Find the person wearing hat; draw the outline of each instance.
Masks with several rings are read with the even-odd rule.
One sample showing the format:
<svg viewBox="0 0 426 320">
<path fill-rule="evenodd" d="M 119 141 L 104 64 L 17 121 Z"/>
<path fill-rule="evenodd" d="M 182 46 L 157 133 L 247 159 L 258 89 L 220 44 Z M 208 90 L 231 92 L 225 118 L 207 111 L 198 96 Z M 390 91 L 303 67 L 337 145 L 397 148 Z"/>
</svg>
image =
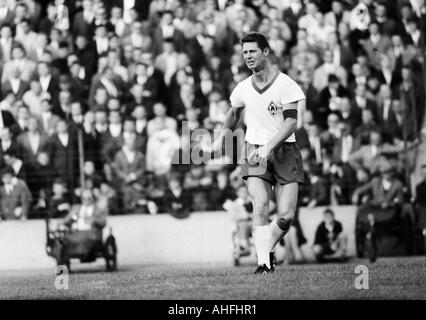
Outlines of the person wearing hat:
<svg viewBox="0 0 426 320">
<path fill-rule="evenodd" d="M 395 174 L 396 172 L 396 168 L 394 164 L 388 161 L 383 163 L 380 167 L 380 176 L 373 178 L 370 182 L 363 186 L 362 186 L 355 190 L 352 197 L 353 203 L 358 203 L 362 197 L 370 195 L 368 202 L 370 205 L 384 209 L 390 208 L 394 205 L 403 201 L 403 185 L 397 178 Z"/>
<path fill-rule="evenodd" d="M 31 193 L 28 187 L 24 181 L 16 177 L 14 172 L 12 168 L 7 167 L 1 172 L 1 177 L 3 184 L 0 188 L 0 220 L 8 220 L 17 219 L 26 220 L 28 216 L 31 202 Z"/>
</svg>

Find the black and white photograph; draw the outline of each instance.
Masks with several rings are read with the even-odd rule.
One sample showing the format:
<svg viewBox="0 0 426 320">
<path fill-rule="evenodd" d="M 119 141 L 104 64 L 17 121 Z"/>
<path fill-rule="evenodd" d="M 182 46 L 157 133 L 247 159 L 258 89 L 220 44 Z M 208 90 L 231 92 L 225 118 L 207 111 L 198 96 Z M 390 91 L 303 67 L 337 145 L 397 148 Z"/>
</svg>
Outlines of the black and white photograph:
<svg viewBox="0 0 426 320">
<path fill-rule="evenodd" d="M 426 300 L 426 2 L 422 0 L 0 0 L 0 300 L 114 300 L 163 301 L 154 314 L 184 319 L 236 316 L 255 318 L 265 316 L 262 301 L 309 300 Z"/>
</svg>

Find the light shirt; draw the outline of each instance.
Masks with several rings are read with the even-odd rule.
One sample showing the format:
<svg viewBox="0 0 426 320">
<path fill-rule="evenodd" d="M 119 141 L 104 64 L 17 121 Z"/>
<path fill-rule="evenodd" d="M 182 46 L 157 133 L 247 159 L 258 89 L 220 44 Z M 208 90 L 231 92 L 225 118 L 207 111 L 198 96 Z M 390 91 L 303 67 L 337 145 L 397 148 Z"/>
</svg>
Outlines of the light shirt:
<svg viewBox="0 0 426 320">
<path fill-rule="evenodd" d="M 12 79 L 10 79 L 11 88 L 15 95 L 16 95 L 19 89 L 20 83 L 20 79 L 14 78 Z"/>
<path fill-rule="evenodd" d="M 342 142 L 341 159 L 344 163 L 348 162 L 351 151 L 352 153 L 353 140 L 352 136 L 348 135 L 349 136 L 342 137 Z"/>
<path fill-rule="evenodd" d="M 39 79 L 41 87 L 44 92 L 47 92 L 48 91 L 49 83 L 50 85 L 51 75 L 47 75 L 49 76 L 40 77 Z"/>
<path fill-rule="evenodd" d="M 163 37 L 164 38 L 172 38 L 175 29 L 173 25 L 164 25 L 160 28 L 162 29 Z"/>
<path fill-rule="evenodd" d="M 123 19 L 125 23 L 129 23 L 132 21 L 131 16 L 130 10 L 135 6 L 135 1 L 137 0 L 123 0 Z"/>
<path fill-rule="evenodd" d="M 260 90 L 255 86 L 252 75 L 238 84 L 233 91 L 230 98 L 231 106 L 236 108 L 245 107 L 245 120 L 247 124 L 246 141 L 252 144 L 265 145 L 278 133 L 284 123 L 283 110 L 285 105 L 305 99 L 305 95 L 299 85 L 288 76 L 283 73 L 279 72 L 275 77 L 270 84 L 266 85 L 266 87 Z M 290 142 L 296 142 L 294 133 L 285 141 Z"/>
<path fill-rule="evenodd" d="M 4 151 L 7 150 L 11 146 L 12 142 L 11 140 L 6 140 L 8 141 L 2 140 L 1 141 L 2 150 Z"/>
<path fill-rule="evenodd" d="M 126 146 L 123 146 L 122 150 L 127 160 L 130 164 L 134 162 L 135 157 L 136 153 L 135 150 L 132 150 Z"/>
<path fill-rule="evenodd" d="M 11 165 L 13 166 L 11 166 L 15 173 L 16 174 L 18 174 L 21 168 L 22 168 L 23 162 L 22 160 L 18 159 Z"/>
<path fill-rule="evenodd" d="M 37 154 L 39 148 L 40 140 L 40 135 L 38 134 L 28 134 L 28 138 L 30 143 L 33 154 Z"/>
<path fill-rule="evenodd" d="M 93 213 L 94 211 L 94 206 L 92 205 L 86 206 L 82 205 L 79 212 L 76 224 L 77 224 L 77 230 L 87 230 L 91 229 Z"/>
<path fill-rule="evenodd" d="M 62 134 L 58 134 L 58 138 L 63 146 L 66 147 L 67 147 L 69 139 L 69 134 L 67 133 L 60 133 Z"/>
<path fill-rule="evenodd" d="M 44 130 L 46 130 L 47 132 L 49 125 L 49 120 L 51 119 L 52 113 L 50 112 L 44 112 L 41 114 L 43 125 Z"/>
<path fill-rule="evenodd" d="M 8 9 L 7 4 L 5 7 L 1 7 L 0 10 L 0 19 L 2 20 L 6 18 L 8 11 Z"/>
<path fill-rule="evenodd" d="M 389 113 L 391 105 L 391 101 L 390 100 L 386 100 L 384 101 L 383 118 L 386 122 L 387 121 L 389 117 Z"/>
<path fill-rule="evenodd" d="M 4 185 L 5 187 L 6 192 L 8 195 L 12 193 L 14 188 L 18 181 L 16 177 L 15 177 L 11 180 L 10 184 L 6 184 Z"/>
<path fill-rule="evenodd" d="M 384 180 L 383 178 L 382 183 L 383 187 L 385 191 L 387 191 L 391 188 L 392 184 L 392 182 L 387 180 Z"/>
<path fill-rule="evenodd" d="M 141 133 L 145 128 L 147 124 L 147 120 L 145 119 L 138 119 L 140 120 L 136 120 L 136 131 L 139 133 Z"/>
</svg>

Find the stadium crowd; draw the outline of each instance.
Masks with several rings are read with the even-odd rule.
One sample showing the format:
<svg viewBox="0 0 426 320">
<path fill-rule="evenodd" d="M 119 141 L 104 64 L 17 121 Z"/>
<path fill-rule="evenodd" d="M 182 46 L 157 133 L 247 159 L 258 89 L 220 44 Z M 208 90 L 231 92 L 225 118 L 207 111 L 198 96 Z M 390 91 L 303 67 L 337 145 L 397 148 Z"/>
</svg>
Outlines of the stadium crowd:
<svg viewBox="0 0 426 320">
<path fill-rule="evenodd" d="M 384 175 L 386 182 L 372 188 L 385 199 L 395 200 L 386 194 L 391 188 L 396 196 L 402 194 L 405 181 L 404 141 L 408 141 L 408 148 L 415 148 L 424 116 L 425 93 L 423 75 L 422 34 L 424 12 L 406 0 L 393 5 L 386 1 L 358 0 L 233 0 L 157 0 L 145 1 L 57 0 L 53 2 L 29 0 L 0 0 L 0 56 L 1 62 L 0 163 L 4 185 L 0 191 L 2 219 L 44 217 L 48 211 L 54 216 L 64 216 L 83 188 L 89 188 L 108 198 L 110 214 L 175 211 L 187 207 L 191 210 L 222 210 L 224 201 L 235 196 L 235 191 L 241 183 L 236 165 L 212 162 L 206 165 L 177 164 L 174 159 L 203 139 L 203 134 L 199 134 L 199 141 L 180 139 L 184 130 L 192 132 L 211 132 L 220 126 L 229 107 L 229 94 L 237 83 L 251 74 L 243 62 L 239 37 L 252 29 L 268 35 L 275 66 L 299 82 L 308 98 L 301 110 L 297 140 L 303 155 L 306 180 L 299 197 L 300 206 L 358 203 L 369 185 Z"/>
</svg>

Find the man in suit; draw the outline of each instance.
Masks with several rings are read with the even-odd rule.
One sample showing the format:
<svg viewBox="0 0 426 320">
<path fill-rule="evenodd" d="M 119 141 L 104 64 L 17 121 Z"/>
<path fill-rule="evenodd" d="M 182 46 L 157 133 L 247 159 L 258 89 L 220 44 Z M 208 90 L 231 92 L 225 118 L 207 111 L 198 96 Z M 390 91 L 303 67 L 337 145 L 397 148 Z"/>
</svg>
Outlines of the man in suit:
<svg viewBox="0 0 426 320">
<path fill-rule="evenodd" d="M 56 101 L 60 90 L 59 83 L 59 78 L 56 76 L 52 74 L 51 65 L 44 61 L 42 61 L 38 63 L 37 67 L 38 79 L 41 86 L 41 88 L 44 93 L 48 93 L 53 101 Z"/>
<path fill-rule="evenodd" d="M 341 223 L 335 219 L 334 212 L 330 209 L 326 209 L 323 214 L 324 220 L 318 226 L 316 230 L 314 244 L 313 248 L 313 252 L 317 261 L 323 261 L 325 257 L 329 258 L 340 259 L 342 260 L 346 258 L 347 238 L 346 234 L 343 232 L 343 228 Z"/>
<path fill-rule="evenodd" d="M 326 127 L 327 118 L 332 111 L 337 111 L 339 106 L 338 104 L 340 97 L 349 95 L 348 91 L 340 82 L 339 78 L 334 74 L 330 74 L 328 77 L 328 85 L 319 92 L 318 107 L 316 110 L 312 110 L 315 112 L 314 117 L 320 126 Z"/>
<path fill-rule="evenodd" d="M 92 37 L 94 33 L 94 23 L 95 15 L 93 2 L 90 0 L 82 0 L 82 6 L 83 10 L 79 12 L 74 16 L 72 29 L 73 33 L 73 37 L 76 38 L 81 35 L 88 37 Z"/>
<path fill-rule="evenodd" d="M 36 71 L 37 66 L 35 62 L 30 60 L 26 56 L 25 50 L 21 44 L 15 44 L 12 48 L 11 56 L 11 60 L 6 62 L 3 69 L 2 78 L 2 83 L 9 79 L 13 77 L 16 69 L 19 69 L 21 79 L 29 83 L 34 75 Z"/>
<path fill-rule="evenodd" d="M 145 103 L 148 108 L 152 108 L 155 102 L 160 101 L 165 102 L 167 98 L 165 92 L 167 92 L 166 86 L 164 80 L 164 74 L 159 70 L 154 67 L 154 64 L 150 64 L 151 60 L 151 56 L 147 60 L 142 63 L 138 63 L 136 66 L 136 74 L 133 83 L 143 86 L 143 98 L 145 99 Z"/>
<path fill-rule="evenodd" d="M 368 145 L 363 145 L 357 150 L 350 155 L 348 161 L 351 166 L 356 169 L 363 169 L 367 170 L 370 174 L 374 174 L 378 172 L 381 166 L 386 160 L 386 155 L 396 154 L 402 151 L 404 149 L 400 146 L 397 146 L 389 144 L 382 143 L 382 137 L 379 131 L 372 130 L 369 135 L 369 139 L 370 141 Z"/>
<path fill-rule="evenodd" d="M 364 196 L 369 196 L 368 201 L 370 205 L 384 209 L 391 207 L 398 203 L 402 203 L 404 198 L 403 191 L 403 184 L 396 177 L 396 168 L 390 162 L 384 162 L 380 168 L 381 175 L 372 179 L 369 183 L 356 189 L 353 194 L 353 203 L 357 203 Z"/>
<path fill-rule="evenodd" d="M 347 80 L 347 73 L 345 69 L 339 65 L 335 65 L 333 62 L 333 54 L 331 50 L 325 50 L 323 54 L 324 63 L 315 69 L 314 74 L 313 81 L 313 85 L 316 90 L 320 91 L 327 86 L 328 82 L 328 78 L 329 74 L 334 74 L 340 79 L 341 83 L 345 83 Z"/>
<path fill-rule="evenodd" d="M 361 113 L 359 109 L 355 106 L 351 104 L 351 102 L 348 97 L 342 97 L 340 103 L 340 113 L 341 121 L 349 125 L 351 129 L 354 128 L 358 127 L 358 126 L 361 122 Z"/>
<path fill-rule="evenodd" d="M 293 36 L 294 38 L 297 33 L 298 27 L 298 22 L 301 17 L 305 15 L 306 11 L 305 13 L 304 5 L 301 0 L 291 0 L 288 7 L 283 11 L 283 20 L 286 21 L 290 28 Z"/>
<path fill-rule="evenodd" d="M 42 95 L 41 104 L 41 112 L 39 120 L 42 125 L 43 132 L 50 136 L 54 134 L 56 130 L 56 126 L 60 119 L 60 117 L 53 113 L 52 110 L 52 105 L 51 98 L 49 93 L 46 93 Z"/>
<path fill-rule="evenodd" d="M 120 77 L 113 73 L 112 69 L 110 67 L 106 67 L 100 74 L 93 77 L 93 78 L 89 95 L 89 105 L 94 106 L 96 103 L 96 95 L 99 93 L 96 91 L 104 89 L 107 94 L 107 101 L 111 98 L 116 98 L 120 99 L 122 97 L 125 87 L 125 83 Z"/>
<path fill-rule="evenodd" d="M 51 162 L 58 175 L 65 183 L 68 190 L 73 191 L 77 186 L 77 179 L 79 174 L 78 161 L 78 151 L 77 138 L 74 131 L 69 130 L 67 122 L 62 119 L 56 124 L 56 132 L 52 137 L 52 151 Z"/>
<path fill-rule="evenodd" d="M 81 204 L 73 205 L 69 213 L 64 220 L 64 224 L 69 226 L 71 229 L 80 231 L 89 230 L 94 230 L 97 232 L 84 234 L 85 240 L 92 241 L 100 240 L 99 239 L 101 235 L 101 231 L 105 226 L 108 213 L 108 209 L 96 201 L 92 190 L 88 189 L 84 189 L 81 194 Z"/>
<path fill-rule="evenodd" d="M 337 68 L 339 66 L 344 68 L 346 70 L 350 70 L 350 68 L 355 61 L 355 57 L 351 48 L 347 46 L 339 40 L 339 35 L 335 32 L 330 32 L 327 38 L 327 42 L 328 50 L 332 51 L 333 58 L 333 62 Z"/>
<path fill-rule="evenodd" d="M 333 159 L 338 163 L 348 163 L 349 157 L 357 148 L 355 141 L 351 133 L 351 124 L 343 122 L 339 124 L 340 128 L 340 136 L 337 140 L 336 138 L 333 149 Z"/>
<path fill-rule="evenodd" d="M 124 212 L 129 213 L 133 211 L 137 208 L 139 199 L 143 196 L 144 186 L 141 180 L 145 171 L 145 159 L 142 153 L 136 149 L 136 139 L 137 137 L 135 132 L 127 132 L 123 137 L 124 144 L 120 151 L 115 156 L 113 167 L 116 179 L 116 185 L 123 198 Z"/>
<path fill-rule="evenodd" d="M 185 38 L 182 32 L 176 28 L 173 24 L 173 13 L 170 11 L 163 11 L 161 19 L 159 26 L 154 29 L 153 34 L 153 51 L 155 55 L 157 55 L 162 52 L 162 46 L 163 40 L 167 38 L 171 38 L 175 46 L 177 52 L 182 52 L 184 48 L 185 42 Z"/>
<path fill-rule="evenodd" d="M 17 146 L 20 157 L 23 161 L 24 168 L 27 184 L 33 194 L 36 191 L 35 186 L 37 182 L 36 176 L 36 172 L 35 168 L 37 163 L 37 158 L 40 152 L 44 151 L 50 154 L 51 150 L 51 145 L 49 137 L 47 134 L 41 132 L 38 119 L 34 117 L 30 117 L 28 120 L 28 131 L 22 133 L 18 136 L 17 141 Z"/>
<path fill-rule="evenodd" d="M 366 83 L 359 82 L 361 83 L 355 83 L 354 92 L 355 94 L 351 100 L 351 104 L 358 110 L 360 111 L 364 109 L 369 109 L 373 110 L 374 115 L 376 116 L 377 107 L 377 103 L 373 100 L 368 97 L 367 88 L 367 87 Z M 352 127 L 356 129 L 356 126 Z"/>
<path fill-rule="evenodd" d="M 2 83 L 1 89 L 2 97 L 6 97 L 9 92 L 13 92 L 17 100 L 22 100 L 24 94 L 30 89 L 30 85 L 28 82 L 21 80 L 21 72 L 16 68 L 13 73 L 13 76 Z"/>
<path fill-rule="evenodd" d="M 12 49 L 17 43 L 13 38 L 13 33 L 12 28 L 10 24 L 4 24 L 1 26 L 0 33 L 0 57 L 3 62 L 4 63 L 10 61 Z"/>
<path fill-rule="evenodd" d="M 78 35 L 75 40 L 76 50 L 76 56 L 77 54 L 79 64 L 84 68 L 84 73 L 85 77 L 83 78 L 87 81 L 91 81 L 90 80 L 96 72 L 98 63 L 98 55 L 93 41 L 88 40 L 92 38 L 82 35 Z"/>
<path fill-rule="evenodd" d="M 369 38 L 363 42 L 363 46 L 368 55 L 370 63 L 374 66 L 378 66 L 380 63 L 380 53 L 385 52 L 390 48 L 391 42 L 388 36 L 384 35 L 380 32 L 379 25 L 378 21 L 372 21 L 369 26 Z"/>
<path fill-rule="evenodd" d="M 16 147 L 12 148 L 10 148 L 2 153 L 4 162 L 4 167 L 8 167 L 12 169 L 16 177 L 23 180 L 24 181 L 26 181 L 26 176 L 24 168 L 23 161 L 22 160 L 18 158 L 18 153 L 17 155 Z"/>
<path fill-rule="evenodd" d="M 2 173 L 2 180 L 3 184 L 0 188 L 0 220 L 18 219 L 25 220 L 28 218 L 31 201 L 31 194 L 26 184 L 23 180 L 17 178 L 11 168 L 5 168 Z"/>
</svg>

